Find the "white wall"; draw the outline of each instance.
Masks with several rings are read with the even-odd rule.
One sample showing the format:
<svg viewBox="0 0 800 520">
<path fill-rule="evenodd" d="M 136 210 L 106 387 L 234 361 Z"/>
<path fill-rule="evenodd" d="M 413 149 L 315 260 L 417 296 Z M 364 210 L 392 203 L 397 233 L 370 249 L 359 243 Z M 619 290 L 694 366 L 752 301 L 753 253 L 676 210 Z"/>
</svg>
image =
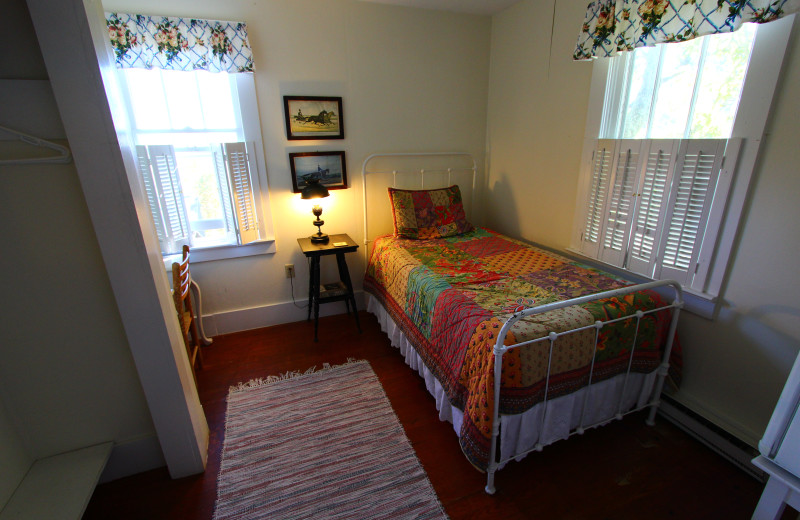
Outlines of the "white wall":
<svg viewBox="0 0 800 520">
<path fill-rule="evenodd" d="M 488 175 L 487 224 L 504 233 L 559 248 L 568 247 L 572 223 L 572 213 L 577 187 L 577 174 L 581 152 L 592 67 L 590 63 L 576 63 L 571 59 L 585 8 L 583 2 L 522 1 L 493 17 L 489 106 L 488 145 L 491 166 Z M 554 21 L 554 34 L 551 47 L 551 25 Z"/>
<path fill-rule="evenodd" d="M 298 211 L 289 176 L 289 151 L 346 149 L 351 189 L 333 193 L 333 206 L 325 211 L 327 233 L 347 232 L 357 239 L 361 232 L 359 177 L 361 159 L 376 151 L 424 151 L 446 149 L 472 152 L 483 163 L 486 111 L 490 18 L 373 5 L 355 1 L 231 2 L 222 3 L 181 0 L 172 3 L 136 1 L 130 11 L 248 21 L 258 69 L 256 76 L 264 141 L 266 145 L 278 254 L 193 265 L 193 275 L 203 285 L 204 305 L 211 314 L 250 308 L 261 309 L 291 301 L 289 284 L 282 272 L 284 263 L 298 264 L 295 294 L 301 300 L 307 289 L 304 263 L 295 238 L 313 233 L 312 216 Z M 0 216 L 11 224 L 3 229 L 4 254 L 0 256 L 0 274 L 5 293 L 15 295 L 0 304 L 3 361 L 0 365 L 0 404 L 8 409 L 0 417 L 0 460 L 20 469 L 31 460 L 110 439 L 128 447 L 114 452 L 126 468 L 132 462 L 161 465 L 154 428 L 131 355 L 75 167 L 71 164 L 4 167 L 0 179 Z M 24 0 L 13 0 L 0 19 L 0 84 L 16 92 L 0 110 L 0 122 L 43 137 L 64 140 L 64 134 Z M 344 98 L 346 140 L 292 144 L 284 138 L 282 94 L 337 95 Z M 0 155 L 26 153 L 25 144 L 0 141 Z M 363 270 L 359 257 L 350 256 L 351 270 L 358 286 Z M 43 97 L 24 95 L 32 81 L 48 93 Z M 27 205 L 30 200 L 41 204 L 41 211 L 33 214 Z M 305 319 L 299 309 L 287 319 Z M 15 120 L 7 120 L 5 109 L 13 109 Z M 12 483 L 18 470 L 4 474 Z M 124 5 L 110 4 L 106 8 L 124 10 Z M 267 325 L 268 312 L 257 315 Z M 10 485 L 3 480 L 0 495 Z"/>
<path fill-rule="evenodd" d="M 747 440 L 759 440 L 800 347 L 800 276 L 797 269 L 800 256 L 800 152 L 798 145 L 800 125 L 800 17 L 796 18 L 771 113 L 751 187 L 751 195 L 724 295 L 724 305 L 718 320 L 712 322 L 692 316 L 682 322 L 681 334 L 691 342 L 685 342 L 687 378 L 682 393 L 686 400 L 708 411 L 716 422 L 723 424 L 732 423 Z"/>
<path fill-rule="evenodd" d="M 583 3 L 557 2 L 551 50 L 552 2 L 526 0 L 493 18 L 392 7 L 345 0 L 243 1 L 217 2 L 108 0 L 107 9 L 247 21 L 256 58 L 256 81 L 269 174 L 278 252 L 274 255 L 194 265 L 193 273 L 203 286 L 206 311 L 222 314 L 239 309 L 268 309 L 291 300 L 282 264 L 294 263 L 299 267 L 295 293 L 301 300 L 307 287 L 296 237 L 311 234 L 310 217 L 296 208 L 289 177 L 288 152 L 304 150 L 347 150 L 351 189 L 335 192 L 325 216 L 327 232 L 361 233 L 359 174 L 361 161 L 372 152 L 454 149 L 471 152 L 483 163 L 487 127 L 491 167 L 486 178 L 485 214 L 490 225 L 501 231 L 555 247 L 565 247 L 569 240 L 591 72 L 590 64 L 570 60 L 583 12 Z M 0 325 L 3 359 L 0 368 L 0 459 L 19 469 L 32 459 L 110 438 L 122 442 L 153 438 L 154 432 L 74 168 L 69 165 L 6 170 L 0 176 L 0 216 L 14 225 L 4 227 L 0 272 L 5 293 L 16 295 L 0 303 Z M 714 323 L 691 316 L 684 319 L 680 331 L 686 356 L 686 378 L 679 398 L 748 441 L 760 437 L 800 342 L 797 274 L 792 270 L 798 256 L 798 161 L 800 54 L 796 26 L 752 190 L 752 195 L 725 295 L 727 307 Z M 285 140 L 281 96 L 291 94 L 343 96 L 347 140 L 298 144 Z M 23 0 L 12 1 L 0 21 L 0 53 L 0 79 L 47 81 Z M 37 187 L 46 186 L 44 212 L 35 216 L 24 206 Z M 18 107 L 52 122 L 58 115 L 37 102 Z M 360 284 L 361 262 L 350 256 L 352 276 Z M 0 153 L 14 152 L 17 145 L 0 142 Z M 58 311 L 42 315 L 40 306 L 53 304 Z M 304 319 L 304 312 L 298 309 L 289 319 Z"/>
<path fill-rule="evenodd" d="M 35 459 L 111 440 L 119 444 L 144 442 L 150 446 L 150 463 L 160 464 L 160 453 L 153 426 L 125 336 L 74 164 L 0 166 L 0 216 L 4 223 L 2 234 L 3 253 L 0 257 L 0 281 L 4 296 L 0 302 L 0 409 L 5 408 L 0 421 L 0 461 Z M 0 20 L 0 86 L 3 101 L 0 111 L 0 124 L 66 144 L 61 124 L 25 1 L 5 2 Z M 29 153 L 49 153 L 14 140 L 0 142 L 0 157 L 21 157 Z"/>
<path fill-rule="evenodd" d="M 326 233 L 347 233 L 359 242 L 362 232 L 360 173 L 362 160 L 374 152 L 454 150 L 473 153 L 481 166 L 484 162 L 490 23 L 488 17 L 379 5 L 351 0 L 325 0 L 196 2 L 192 0 L 105 0 L 106 10 L 170 16 L 188 16 L 246 22 L 256 64 L 255 79 L 267 162 L 277 253 L 271 255 L 193 264 L 192 273 L 202 288 L 204 313 L 217 317 L 248 308 L 254 318 L 241 324 L 244 328 L 305 319 L 305 312 L 291 305 L 291 287 L 284 275 L 284 263 L 297 265 L 294 295 L 301 302 L 307 293 L 307 267 L 295 239 L 315 233 L 310 212 L 299 207 L 299 194 L 292 194 L 288 154 L 295 151 L 346 150 L 349 189 L 332 191 L 323 215 Z M 307 142 L 286 140 L 282 99 L 284 95 L 343 96 L 345 139 Z M 347 255 L 356 289 L 360 289 L 363 270 L 362 255 Z M 335 262 L 322 266 L 333 274 Z M 215 323 L 212 318 L 209 329 L 213 334 Z M 333 304 L 333 313 L 344 311 Z"/>
<path fill-rule="evenodd" d="M 724 295 L 725 305 L 718 320 L 711 321 L 684 313 L 679 329 L 685 362 L 685 378 L 677 399 L 754 446 L 762 434 L 800 345 L 800 280 L 796 269 L 800 246 L 800 183 L 797 138 L 800 133 L 800 42 L 797 34 L 800 21 L 796 21 L 752 185 L 749 209 L 745 215 Z M 553 26 L 553 0 L 525 0 L 493 18 L 488 130 L 490 165 L 488 176 L 488 224 L 503 232 L 560 249 L 569 245 L 592 64 L 570 60 L 584 14 L 585 4 L 556 0 Z M 555 30 L 550 49 L 551 25 Z"/>
<path fill-rule="evenodd" d="M 153 433 L 152 425 L 90 221 L 74 165 L 8 166 L 0 177 L 0 202 L 2 213 L 14 223 L 4 233 L 4 253 L 0 259 L 0 274 L 7 296 L 0 305 L 0 328 L 3 338 L 3 360 L 0 364 L 0 383 L 7 406 L 20 423 L 20 433 L 36 458 L 42 457 L 110 440 L 124 441 Z M 34 200 L 41 208 L 34 215 L 29 205 Z"/>
</svg>

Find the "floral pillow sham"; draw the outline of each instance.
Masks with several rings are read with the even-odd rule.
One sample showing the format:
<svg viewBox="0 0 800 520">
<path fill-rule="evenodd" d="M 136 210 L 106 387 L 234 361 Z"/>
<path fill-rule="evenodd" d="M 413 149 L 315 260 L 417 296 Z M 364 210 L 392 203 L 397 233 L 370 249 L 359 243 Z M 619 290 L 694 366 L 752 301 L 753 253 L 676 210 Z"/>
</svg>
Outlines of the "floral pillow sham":
<svg viewBox="0 0 800 520">
<path fill-rule="evenodd" d="M 446 188 L 429 190 L 405 190 L 392 188 L 388 189 L 392 208 L 395 236 L 412 239 L 429 239 L 442 238 L 461 234 L 474 230 L 473 225 L 467 221 L 460 191 L 457 184 Z"/>
</svg>

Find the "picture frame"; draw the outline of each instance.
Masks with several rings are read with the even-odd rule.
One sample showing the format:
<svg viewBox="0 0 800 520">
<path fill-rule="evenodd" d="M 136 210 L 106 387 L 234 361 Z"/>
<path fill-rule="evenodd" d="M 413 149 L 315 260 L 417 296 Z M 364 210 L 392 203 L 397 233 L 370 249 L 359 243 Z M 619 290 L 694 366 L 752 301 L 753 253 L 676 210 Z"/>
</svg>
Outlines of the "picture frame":
<svg viewBox="0 0 800 520">
<path fill-rule="evenodd" d="M 284 109 L 287 140 L 310 140 L 333 139 L 344 139 L 344 129 L 341 97 L 303 96 L 284 96 Z"/>
<path fill-rule="evenodd" d="M 328 151 L 318 152 L 305 152 L 289 153 L 293 193 L 301 193 L 306 186 L 309 179 L 319 179 L 321 184 L 329 190 L 348 188 L 347 179 L 345 151 Z"/>
</svg>

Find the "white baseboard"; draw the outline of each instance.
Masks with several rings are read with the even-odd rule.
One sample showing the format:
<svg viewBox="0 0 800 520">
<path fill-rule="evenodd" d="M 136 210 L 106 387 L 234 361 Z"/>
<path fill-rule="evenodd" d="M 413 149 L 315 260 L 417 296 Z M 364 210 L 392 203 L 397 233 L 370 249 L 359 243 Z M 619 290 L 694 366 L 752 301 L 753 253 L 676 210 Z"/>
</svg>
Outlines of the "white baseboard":
<svg viewBox="0 0 800 520">
<path fill-rule="evenodd" d="M 308 313 L 305 300 L 297 303 L 289 302 L 203 315 L 203 326 L 207 337 L 305 320 Z M 167 465 L 166 464 L 158 439 L 153 435 L 115 445 L 100 479 L 100 483 L 107 482 Z M 347 312 L 344 301 L 320 305 L 320 316 L 330 316 Z M 354 295 L 359 309 L 365 309 L 364 294 L 361 290 Z"/>
<path fill-rule="evenodd" d="M 298 303 L 289 302 L 203 315 L 203 325 L 206 336 L 211 337 L 218 335 L 306 320 L 308 313 L 306 300 Z M 157 436 L 153 435 L 115 445 L 100 479 L 100 484 L 138 473 L 165 466 L 166 465 Z M 320 317 L 345 313 L 347 309 L 343 301 L 320 305 Z M 363 291 L 359 291 L 354 294 L 359 309 L 365 309 L 365 299 Z"/>
<path fill-rule="evenodd" d="M 145 437 L 119 443 L 114 446 L 104 470 L 100 476 L 99 482 L 103 483 L 165 466 L 166 464 L 157 436 L 153 434 Z"/>
<path fill-rule="evenodd" d="M 307 300 L 274 304 L 203 315 L 203 326 L 206 336 L 211 337 L 218 335 L 306 320 L 308 315 Z M 320 317 L 346 313 L 345 301 L 320 305 Z M 354 295 L 358 309 L 365 309 L 364 296 L 363 291 L 357 291 Z"/>
<path fill-rule="evenodd" d="M 670 397 L 663 394 L 659 408 L 659 414 L 753 477 L 762 482 L 766 481 L 767 475 L 751 463 L 752 459 L 758 455 L 758 451 L 750 445 L 728 433 L 703 417 Z"/>
</svg>

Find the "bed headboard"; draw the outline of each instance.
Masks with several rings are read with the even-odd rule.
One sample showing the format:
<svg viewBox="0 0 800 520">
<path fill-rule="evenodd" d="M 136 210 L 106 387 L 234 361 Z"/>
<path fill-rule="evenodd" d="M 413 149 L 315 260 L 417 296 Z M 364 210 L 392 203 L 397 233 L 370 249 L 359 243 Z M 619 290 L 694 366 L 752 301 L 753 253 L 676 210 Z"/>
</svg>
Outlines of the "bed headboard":
<svg viewBox="0 0 800 520">
<path fill-rule="evenodd" d="M 387 192 L 388 187 L 407 189 L 431 189 L 447 187 L 455 184 L 459 185 L 468 219 L 474 215 L 476 190 L 477 165 L 472 155 L 458 152 L 432 152 L 430 153 L 387 153 L 370 155 L 364 161 L 362 167 L 362 183 L 363 189 L 365 254 L 369 254 L 370 244 L 374 237 L 393 232 L 393 226 L 391 209 Z"/>
</svg>

